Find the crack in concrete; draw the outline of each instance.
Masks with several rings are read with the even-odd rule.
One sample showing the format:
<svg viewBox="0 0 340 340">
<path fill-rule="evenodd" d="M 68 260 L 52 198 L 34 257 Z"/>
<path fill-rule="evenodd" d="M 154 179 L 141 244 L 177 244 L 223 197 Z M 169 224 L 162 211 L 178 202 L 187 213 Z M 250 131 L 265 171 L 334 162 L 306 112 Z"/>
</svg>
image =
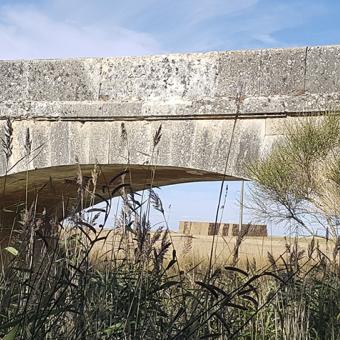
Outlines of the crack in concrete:
<svg viewBox="0 0 340 340">
<path fill-rule="evenodd" d="M 303 93 L 307 92 L 306 91 L 306 84 L 307 68 L 307 60 L 309 48 L 308 45 L 305 50 L 304 66 L 303 85 Z"/>
</svg>

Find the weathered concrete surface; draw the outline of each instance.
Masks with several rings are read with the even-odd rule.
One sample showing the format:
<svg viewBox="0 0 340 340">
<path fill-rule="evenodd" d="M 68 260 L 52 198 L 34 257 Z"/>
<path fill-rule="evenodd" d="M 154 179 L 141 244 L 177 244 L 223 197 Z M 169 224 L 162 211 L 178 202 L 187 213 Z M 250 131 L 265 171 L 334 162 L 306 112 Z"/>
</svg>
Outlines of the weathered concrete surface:
<svg viewBox="0 0 340 340">
<path fill-rule="evenodd" d="M 47 206 L 76 195 L 75 187 L 72 183 L 76 174 L 76 158 L 78 158 L 85 176 L 90 176 L 93 164 L 98 163 L 102 168 L 98 187 L 127 166 L 132 170 L 130 180 L 134 189 L 142 189 L 153 178 L 156 185 L 202 180 L 221 179 L 225 173 L 229 179 L 244 177 L 245 164 L 263 155 L 283 131 L 285 122 L 307 113 L 319 113 L 338 108 L 340 103 L 340 46 L 299 48 L 140 57 L 62 60 L 0 61 L 0 129 L 3 139 L 7 117 L 11 120 L 13 128 L 13 152 L 7 165 L 4 153 L 0 154 L 0 174 L 2 187 L 7 168 L 5 193 L 0 194 L 2 206 L 12 206 L 25 198 L 25 186 L 29 189 L 28 197 L 32 199 L 39 191 L 39 200 Z M 153 149 L 153 136 L 162 124 L 162 137 L 157 147 Z M 28 132 L 32 143 L 30 156 L 25 158 Z"/>
</svg>

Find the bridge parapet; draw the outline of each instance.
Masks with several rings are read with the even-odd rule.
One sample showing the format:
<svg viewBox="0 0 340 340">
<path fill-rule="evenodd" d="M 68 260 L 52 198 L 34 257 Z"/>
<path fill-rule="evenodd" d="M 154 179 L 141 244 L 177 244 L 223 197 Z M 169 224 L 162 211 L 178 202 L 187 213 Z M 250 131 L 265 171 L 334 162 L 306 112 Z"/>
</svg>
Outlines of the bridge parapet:
<svg viewBox="0 0 340 340">
<path fill-rule="evenodd" d="M 200 119 L 225 119 L 232 118 L 237 114 L 242 118 L 262 116 L 285 115 L 292 115 L 304 112 L 322 112 L 340 106 L 340 46 L 299 48 L 220 52 L 137 57 L 97 58 L 62 60 L 5 61 L 0 61 L 0 117 L 8 116 L 19 119 L 60 120 L 119 120 Z"/>
</svg>

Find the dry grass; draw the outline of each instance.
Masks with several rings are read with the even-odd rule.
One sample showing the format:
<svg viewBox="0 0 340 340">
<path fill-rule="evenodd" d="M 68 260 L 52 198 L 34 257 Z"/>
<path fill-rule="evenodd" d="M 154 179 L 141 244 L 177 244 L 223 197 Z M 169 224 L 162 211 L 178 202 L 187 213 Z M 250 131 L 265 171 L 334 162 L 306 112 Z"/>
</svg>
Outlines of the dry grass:
<svg viewBox="0 0 340 340">
<path fill-rule="evenodd" d="M 239 248 L 239 265 L 245 264 L 247 260 L 251 260 L 255 259 L 256 263 L 260 265 L 268 264 L 268 253 L 271 253 L 274 257 L 278 257 L 286 252 L 286 246 L 287 242 L 291 244 L 294 240 L 288 240 L 284 237 L 245 237 L 242 241 Z M 173 233 L 172 236 L 173 242 L 178 254 L 179 260 L 183 257 L 195 259 L 195 261 L 205 261 L 209 258 L 212 241 L 212 236 L 207 236 L 195 235 L 191 237 L 192 241 L 191 251 L 185 254 L 183 251 L 187 236 L 182 234 Z M 237 241 L 237 237 L 227 237 L 217 236 L 215 239 L 215 259 L 218 264 L 224 264 L 229 263 L 232 259 L 235 245 Z M 299 249 L 307 251 L 311 238 L 299 238 L 297 241 Z M 331 254 L 331 248 L 327 249 L 327 245 L 324 239 L 319 239 L 320 248 L 323 252 Z"/>
<path fill-rule="evenodd" d="M 307 252 L 312 239 L 311 237 L 305 237 L 293 238 L 273 236 L 274 237 L 245 237 L 239 245 L 237 266 L 244 267 L 250 262 L 255 262 L 258 267 L 263 267 L 269 264 L 268 254 L 275 258 L 284 257 L 284 259 L 288 257 L 287 246 L 294 244 L 298 246 L 298 251 L 303 251 Z M 172 246 L 176 251 L 178 261 L 182 267 L 199 265 L 203 268 L 207 266 L 211 250 L 212 240 L 213 236 L 199 235 L 185 235 L 180 233 L 172 232 L 169 236 L 172 242 Z M 123 246 L 121 234 L 118 230 L 110 229 L 104 229 L 101 234 L 105 236 L 105 240 L 96 243 L 91 255 L 95 262 L 100 263 L 107 259 L 111 259 L 113 255 L 119 257 L 118 248 Z M 236 245 L 237 245 L 237 237 L 229 236 L 230 237 L 215 236 L 214 247 L 214 265 L 226 265 L 232 263 Z M 317 238 L 316 243 L 321 251 L 330 258 L 334 247 L 322 238 Z M 132 237 L 129 242 L 133 243 Z"/>
</svg>

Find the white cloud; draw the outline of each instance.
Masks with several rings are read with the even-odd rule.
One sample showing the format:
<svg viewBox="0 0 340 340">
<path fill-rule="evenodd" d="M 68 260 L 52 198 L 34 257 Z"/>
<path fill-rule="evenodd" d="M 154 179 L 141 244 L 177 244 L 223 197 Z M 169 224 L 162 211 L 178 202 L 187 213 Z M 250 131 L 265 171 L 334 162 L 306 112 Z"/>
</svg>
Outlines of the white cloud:
<svg viewBox="0 0 340 340">
<path fill-rule="evenodd" d="M 82 17 L 88 20 L 99 17 L 103 20 L 109 18 L 114 18 L 118 23 L 133 25 L 135 22 L 140 23 L 140 19 L 151 18 L 156 19 L 162 17 L 163 23 L 172 21 L 174 30 L 178 24 L 183 25 L 184 21 L 187 24 L 198 23 L 217 16 L 234 14 L 238 13 L 255 5 L 260 0 L 160 0 L 127 0 L 114 2 L 111 0 L 96 0 L 96 3 L 92 0 L 48 0 L 47 3 L 50 10 L 60 15 L 76 18 Z"/>
<path fill-rule="evenodd" d="M 114 24 L 113 22 L 110 26 L 92 25 L 54 19 L 46 13 L 33 7 L 8 7 L 0 9 L 0 59 L 50 58 L 58 58 L 82 56 L 105 56 L 128 55 L 140 55 L 156 53 L 160 53 L 160 47 L 157 41 L 149 34 L 135 31 Z"/>
<path fill-rule="evenodd" d="M 33 6 L 34 0 L 22 1 L 22 6 L 15 5 L 11 2 L 5 7 L 0 7 L 0 59 L 37 58 L 54 58 L 92 56 L 139 55 L 177 52 L 192 52 L 247 48 L 279 47 L 294 43 L 285 41 L 279 33 L 288 28 L 296 27 L 316 16 L 323 10 L 321 5 L 312 4 L 305 6 L 306 0 L 288 4 L 282 3 L 278 5 L 268 0 L 158 0 L 126 0 L 118 2 L 110 0 L 49 0 Z"/>
</svg>

